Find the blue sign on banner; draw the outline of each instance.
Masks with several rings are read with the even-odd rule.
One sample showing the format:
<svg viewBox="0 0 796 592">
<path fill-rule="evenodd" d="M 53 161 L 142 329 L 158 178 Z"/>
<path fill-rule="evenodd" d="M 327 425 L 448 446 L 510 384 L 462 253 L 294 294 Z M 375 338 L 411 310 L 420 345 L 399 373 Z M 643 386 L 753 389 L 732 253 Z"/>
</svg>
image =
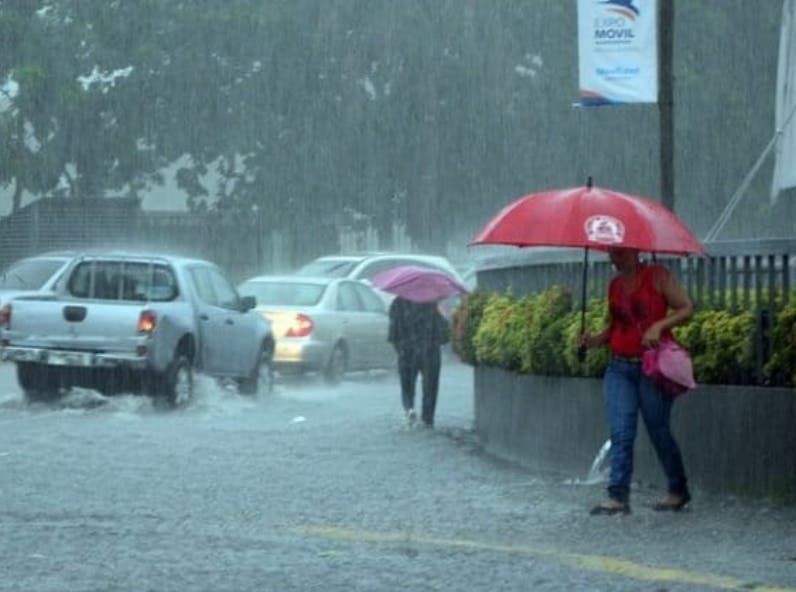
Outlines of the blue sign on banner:
<svg viewBox="0 0 796 592">
<path fill-rule="evenodd" d="M 630 103 L 656 103 L 658 98 L 657 51 L 657 19 L 656 0 L 578 0 L 579 78 L 581 106 L 591 106 Z"/>
</svg>

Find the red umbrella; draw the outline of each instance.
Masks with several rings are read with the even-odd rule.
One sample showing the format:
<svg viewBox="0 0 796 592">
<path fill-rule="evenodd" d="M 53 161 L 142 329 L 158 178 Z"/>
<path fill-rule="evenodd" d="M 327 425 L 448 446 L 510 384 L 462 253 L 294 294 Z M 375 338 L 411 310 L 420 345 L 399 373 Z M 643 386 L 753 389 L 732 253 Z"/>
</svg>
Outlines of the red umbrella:
<svg viewBox="0 0 796 592">
<path fill-rule="evenodd" d="M 659 203 L 649 199 L 594 186 L 590 183 L 583 187 L 543 191 L 525 196 L 508 205 L 491 220 L 473 239 L 471 245 L 492 244 L 514 245 L 522 247 L 531 246 L 582 247 L 604 250 L 614 247 L 624 247 L 652 252 L 676 254 L 704 254 L 707 250 L 676 215 Z"/>
<path fill-rule="evenodd" d="M 581 247 L 585 249 L 582 288 L 581 331 L 585 325 L 586 276 L 589 248 L 604 250 L 621 247 L 653 252 L 683 255 L 707 253 L 705 247 L 676 215 L 658 202 L 642 197 L 593 186 L 590 177 L 587 186 L 543 191 L 525 196 L 506 206 L 471 241 L 471 245 L 499 244 L 523 247 L 534 246 Z M 581 358 L 586 351 L 580 351 Z"/>
</svg>

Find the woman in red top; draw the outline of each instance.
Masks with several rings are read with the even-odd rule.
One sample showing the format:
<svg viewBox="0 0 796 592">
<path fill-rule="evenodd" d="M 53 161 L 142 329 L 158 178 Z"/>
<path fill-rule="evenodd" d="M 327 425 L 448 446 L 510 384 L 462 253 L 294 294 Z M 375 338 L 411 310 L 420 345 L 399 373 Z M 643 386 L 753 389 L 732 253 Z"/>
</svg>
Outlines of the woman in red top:
<svg viewBox="0 0 796 592">
<path fill-rule="evenodd" d="M 662 339 L 671 338 L 671 329 L 687 320 L 693 314 L 693 307 L 683 288 L 664 266 L 642 264 L 637 249 L 617 248 L 609 251 L 611 261 L 618 272 L 609 285 L 609 326 L 597 335 L 583 334 L 580 342 L 589 348 L 608 344 L 612 354 L 604 379 L 606 409 L 611 435 L 611 469 L 608 488 L 608 499 L 591 510 L 592 514 L 628 513 L 633 461 L 633 449 L 637 428 L 637 419 L 640 411 L 655 450 L 668 480 L 668 495 L 653 508 L 660 511 L 681 509 L 691 500 L 679 447 L 671 434 L 669 422 L 672 400 L 661 391 L 657 384 L 641 372 L 641 356 L 644 349 L 657 346 Z"/>
</svg>

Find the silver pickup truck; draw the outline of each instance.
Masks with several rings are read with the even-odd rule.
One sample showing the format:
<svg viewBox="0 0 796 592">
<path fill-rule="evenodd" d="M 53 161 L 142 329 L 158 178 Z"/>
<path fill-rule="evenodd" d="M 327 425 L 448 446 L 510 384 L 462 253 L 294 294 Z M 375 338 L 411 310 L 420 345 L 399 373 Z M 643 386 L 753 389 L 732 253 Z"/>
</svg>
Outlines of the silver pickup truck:
<svg viewBox="0 0 796 592">
<path fill-rule="evenodd" d="M 103 393 L 138 392 L 149 394 L 168 406 L 184 405 L 194 396 L 194 370 L 217 378 L 234 379 L 242 393 L 254 394 L 271 388 L 274 340 L 269 322 L 253 310 L 254 298 L 242 298 L 217 265 L 198 259 L 125 253 L 102 253 L 77 256 L 58 282 L 53 293 L 16 297 L 0 309 L 0 335 L 3 359 L 16 363 L 18 381 L 28 401 L 54 400 L 75 385 L 95 389 Z"/>
</svg>

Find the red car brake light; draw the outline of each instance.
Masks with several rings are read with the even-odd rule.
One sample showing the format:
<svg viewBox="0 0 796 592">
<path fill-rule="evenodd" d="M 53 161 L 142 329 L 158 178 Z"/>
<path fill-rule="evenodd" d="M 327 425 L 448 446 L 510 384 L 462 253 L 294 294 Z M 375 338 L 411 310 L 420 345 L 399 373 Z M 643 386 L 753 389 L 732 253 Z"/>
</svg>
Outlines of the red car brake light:
<svg viewBox="0 0 796 592">
<path fill-rule="evenodd" d="M 314 327 L 314 324 L 311 318 L 303 314 L 298 313 L 291 320 L 286 333 L 286 337 L 305 337 L 311 334 Z"/>
<path fill-rule="evenodd" d="M 155 311 L 145 310 L 140 313 L 137 325 L 137 332 L 142 333 L 149 334 L 153 332 L 157 325 L 157 317 Z"/>
<path fill-rule="evenodd" d="M 10 329 L 12 308 L 10 304 L 5 304 L 0 310 L 0 327 L 4 329 Z"/>
</svg>

